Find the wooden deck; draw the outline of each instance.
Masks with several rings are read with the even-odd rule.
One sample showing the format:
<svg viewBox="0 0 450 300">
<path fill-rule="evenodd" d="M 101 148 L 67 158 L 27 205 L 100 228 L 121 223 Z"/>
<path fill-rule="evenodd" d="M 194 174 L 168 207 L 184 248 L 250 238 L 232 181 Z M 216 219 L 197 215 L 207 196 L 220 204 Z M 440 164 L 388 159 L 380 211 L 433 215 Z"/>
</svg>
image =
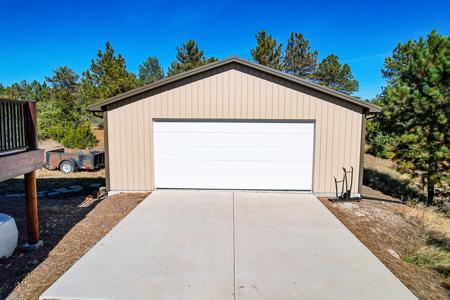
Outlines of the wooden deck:
<svg viewBox="0 0 450 300">
<path fill-rule="evenodd" d="M 44 150 L 38 149 L 39 150 L 34 150 L 18 153 L 8 155 L 0 156 L 0 182 L 37 170 L 42 168 L 44 159 Z"/>
<path fill-rule="evenodd" d="M 25 248 L 32 249 L 38 249 L 42 243 L 40 240 L 37 199 L 36 178 L 35 170 L 42 168 L 44 159 L 44 150 L 38 150 L 36 102 L 0 99 L 0 181 L 4 181 L 20 175 L 24 175 L 27 224 L 28 244 Z"/>
</svg>

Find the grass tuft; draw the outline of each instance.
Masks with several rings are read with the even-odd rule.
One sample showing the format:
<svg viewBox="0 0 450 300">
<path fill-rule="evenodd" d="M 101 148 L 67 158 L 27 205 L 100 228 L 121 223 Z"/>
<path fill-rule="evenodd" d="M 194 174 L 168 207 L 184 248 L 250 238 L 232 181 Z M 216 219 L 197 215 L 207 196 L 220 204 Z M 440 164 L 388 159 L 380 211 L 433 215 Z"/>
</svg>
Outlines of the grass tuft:
<svg viewBox="0 0 450 300">
<path fill-rule="evenodd" d="M 423 267 L 429 267 L 434 269 L 446 278 L 450 276 L 450 218 L 449 218 L 433 209 L 418 205 L 412 206 L 405 205 L 398 209 L 399 214 L 405 218 L 409 222 L 416 226 L 421 227 L 424 235 L 425 245 L 419 248 L 413 253 L 403 256 L 402 259 L 406 262 Z"/>
</svg>

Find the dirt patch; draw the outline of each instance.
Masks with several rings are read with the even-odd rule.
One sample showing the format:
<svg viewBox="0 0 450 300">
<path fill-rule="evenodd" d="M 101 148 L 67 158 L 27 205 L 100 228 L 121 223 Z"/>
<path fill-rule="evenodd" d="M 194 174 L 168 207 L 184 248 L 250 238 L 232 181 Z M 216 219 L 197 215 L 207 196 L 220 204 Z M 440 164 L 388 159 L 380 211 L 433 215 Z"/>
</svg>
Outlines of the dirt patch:
<svg viewBox="0 0 450 300">
<path fill-rule="evenodd" d="M 44 242 L 44 247 L 38 251 L 26 253 L 17 250 L 10 258 L 0 260 L 0 299 L 35 299 L 41 294 L 123 218 L 147 196 L 147 194 L 119 194 L 99 201 L 91 195 L 57 199 L 42 199 L 38 201 L 40 216 L 41 238 Z M 20 235 L 19 244 L 25 243 L 26 236 L 24 199 L 16 199 L 0 198 L 0 211 L 10 215 L 14 217 L 18 226 Z"/>
<path fill-rule="evenodd" d="M 98 142 L 98 143 L 94 148 L 94 149 L 99 150 L 103 150 L 104 148 L 104 130 L 103 128 L 99 128 L 93 127 L 92 130 Z"/>
<path fill-rule="evenodd" d="M 428 236 L 422 226 L 406 218 L 403 211 L 405 206 L 401 204 L 369 200 L 363 200 L 360 202 L 354 202 L 332 203 L 327 199 L 321 198 L 322 203 L 360 240 L 420 299 L 449 299 L 450 295 L 450 287 L 448 284 L 448 280 L 432 268 L 419 266 L 405 262 L 402 258 L 413 253 L 422 247 L 427 243 Z"/>
</svg>

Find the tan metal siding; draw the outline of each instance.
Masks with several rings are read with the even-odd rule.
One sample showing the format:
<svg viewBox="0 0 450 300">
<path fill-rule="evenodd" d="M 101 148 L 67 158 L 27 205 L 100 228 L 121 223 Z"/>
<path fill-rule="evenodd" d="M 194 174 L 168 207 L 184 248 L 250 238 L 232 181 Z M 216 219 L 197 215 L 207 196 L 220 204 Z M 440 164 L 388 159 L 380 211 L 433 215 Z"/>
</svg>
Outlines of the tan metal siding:
<svg viewBox="0 0 450 300">
<path fill-rule="evenodd" d="M 121 101 L 108 106 L 108 129 L 110 190 L 115 191 L 131 191 L 154 190 L 154 185 L 152 120 L 168 118 L 203 119 L 310 120 L 315 120 L 315 136 L 313 190 L 316 193 L 334 193 L 333 176 L 342 177 L 342 167 L 354 167 L 354 182 L 353 191 L 357 193 L 361 142 L 362 107 L 344 102 L 283 80 L 242 66 L 234 68 L 224 67 L 213 70 L 208 74 L 198 74 L 179 83 L 148 95 Z"/>
</svg>

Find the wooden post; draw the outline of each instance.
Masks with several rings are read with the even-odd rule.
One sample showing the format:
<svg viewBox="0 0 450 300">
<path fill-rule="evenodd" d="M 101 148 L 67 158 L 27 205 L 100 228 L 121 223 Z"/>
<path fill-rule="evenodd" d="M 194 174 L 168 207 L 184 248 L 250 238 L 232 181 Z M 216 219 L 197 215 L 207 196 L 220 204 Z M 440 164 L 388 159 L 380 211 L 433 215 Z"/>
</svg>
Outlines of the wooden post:
<svg viewBox="0 0 450 300">
<path fill-rule="evenodd" d="M 36 172 L 32 171 L 24 175 L 25 179 L 26 212 L 27 224 L 28 242 L 28 246 L 34 247 L 34 245 L 39 246 L 40 242 L 38 212 L 37 199 L 36 176 Z M 27 135 L 29 150 L 34 150 L 38 149 L 37 130 L 36 102 L 28 102 L 27 117 Z"/>
<path fill-rule="evenodd" d="M 28 245 L 34 245 L 39 242 L 39 228 L 38 211 L 37 200 L 36 177 L 36 171 L 31 172 L 24 175 L 25 179 L 26 208 L 27 227 L 28 239 Z"/>
</svg>

